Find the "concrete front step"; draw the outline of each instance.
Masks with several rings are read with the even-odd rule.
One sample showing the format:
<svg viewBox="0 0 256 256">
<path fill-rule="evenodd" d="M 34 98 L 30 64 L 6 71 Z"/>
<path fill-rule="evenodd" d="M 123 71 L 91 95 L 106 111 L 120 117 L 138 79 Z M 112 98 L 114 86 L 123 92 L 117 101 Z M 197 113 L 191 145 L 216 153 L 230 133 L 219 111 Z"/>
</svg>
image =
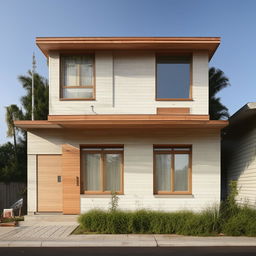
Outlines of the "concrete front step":
<svg viewBox="0 0 256 256">
<path fill-rule="evenodd" d="M 24 221 L 27 222 L 77 222 L 78 215 L 71 215 L 53 214 L 35 214 L 33 215 L 28 215 L 24 216 Z"/>
</svg>

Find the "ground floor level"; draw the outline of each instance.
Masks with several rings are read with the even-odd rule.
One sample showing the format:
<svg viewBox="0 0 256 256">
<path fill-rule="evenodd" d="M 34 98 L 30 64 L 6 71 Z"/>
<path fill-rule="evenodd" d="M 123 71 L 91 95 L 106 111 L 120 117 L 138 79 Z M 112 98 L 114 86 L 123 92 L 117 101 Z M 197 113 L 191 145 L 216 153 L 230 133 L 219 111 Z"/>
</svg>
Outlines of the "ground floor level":
<svg viewBox="0 0 256 256">
<path fill-rule="evenodd" d="M 86 129 L 36 129 L 28 131 L 28 213 L 34 213 L 57 212 L 67 214 L 78 214 L 93 209 L 110 209 L 113 193 L 118 199 L 118 208 L 128 210 L 145 209 L 169 211 L 184 210 L 191 210 L 198 211 L 220 203 L 220 132 L 216 129 L 183 129 L 118 129 Z"/>
</svg>

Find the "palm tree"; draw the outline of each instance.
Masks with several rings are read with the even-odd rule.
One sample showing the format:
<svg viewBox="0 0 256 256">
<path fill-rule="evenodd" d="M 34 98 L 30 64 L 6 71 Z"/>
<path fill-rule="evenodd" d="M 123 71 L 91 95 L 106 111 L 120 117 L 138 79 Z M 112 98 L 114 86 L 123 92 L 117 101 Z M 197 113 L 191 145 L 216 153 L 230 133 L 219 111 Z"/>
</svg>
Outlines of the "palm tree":
<svg viewBox="0 0 256 256">
<path fill-rule="evenodd" d="M 209 109 L 210 119 L 213 120 L 217 120 L 229 118 L 228 108 L 221 103 L 219 97 L 216 97 L 216 94 L 221 90 L 230 85 L 229 80 L 225 75 L 223 71 L 219 69 L 212 67 L 209 70 Z"/>
<path fill-rule="evenodd" d="M 14 121 L 17 120 L 21 119 L 23 118 L 23 114 L 22 112 L 17 105 L 13 104 L 6 107 L 6 113 L 7 131 L 7 137 L 13 137 L 14 141 L 14 145 L 15 155 L 17 155 L 17 140 L 16 129 L 14 125 Z"/>
<path fill-rule="evenodd" d="M 34 114 L 35 120 L 47 120 L 48 114 L 48 101 L 49 95 L 48 84 L 48 80 L 41 76 L 37 73 L 34 73 L 34 97 L 35 101 L 34 108 Z M 32 89 L 32 72 L 28 70 L 28 75 L 26 76 L 19 76 L 18 78 L 21 83 L 23 87 L 27 92 L 26 95 L 21 98 L 21 103 L 25 111 L 24 118 L 25 120 L 29 120 L 31 119 L 32 111 L 32 105 L 31 101 L 32 95 L 31 93 Z"/>
</svg>

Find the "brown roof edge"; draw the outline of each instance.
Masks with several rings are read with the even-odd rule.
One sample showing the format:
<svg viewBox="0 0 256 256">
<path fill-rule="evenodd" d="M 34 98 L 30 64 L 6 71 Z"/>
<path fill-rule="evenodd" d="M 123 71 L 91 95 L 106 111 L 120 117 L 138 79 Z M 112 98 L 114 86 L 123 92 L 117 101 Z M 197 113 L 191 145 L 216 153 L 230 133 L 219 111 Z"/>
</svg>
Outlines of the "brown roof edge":
<svg viewBox="0 0 256 256">
<path fill-rule="evenodd" d="M 34 129 L 69 128 L 85 128 L 83 129 L 97 128 L 101 129 L 105 128 L 109 128 L 113 129 L 118 128 L 135 128 L 133 129 L 142 128 L 209 128 L 222 129 L 228 125 L 228 121 L 220 120 L 183 120 L 163 119 L 145 118 L 140 119 L 107 119 L 93 119 L 70 121 L 72 120 L 53 121 L 37 121 L 25 120 L 15 121 L 14 123 L 16 127 L 26 130 Z"/>
<path fill-rule="evenodd" d="M 220 43 L 221 39 L 220 37 L 36 37 L 36 43 L 41 50 L 47 58 L 50 51 L 78 50 L 83 50 L 89 49 L 94 50 L 98 50 L 102 49 L 107 50 L 122 49 L 127 50 L 131 49 L 152 50 L 173 50 L 177 49 L 198 50 L 203 50 L 208 51 L 211 58 L 218 47 Z"/>
<path fill-rule="evenodd" d="M 221 41 L 221 37 L 36 37 L 36 42 L 49 41 L 153 41 L 151 42 L 158 41 L 214 41 L 219 42 Z"/>
</svg>

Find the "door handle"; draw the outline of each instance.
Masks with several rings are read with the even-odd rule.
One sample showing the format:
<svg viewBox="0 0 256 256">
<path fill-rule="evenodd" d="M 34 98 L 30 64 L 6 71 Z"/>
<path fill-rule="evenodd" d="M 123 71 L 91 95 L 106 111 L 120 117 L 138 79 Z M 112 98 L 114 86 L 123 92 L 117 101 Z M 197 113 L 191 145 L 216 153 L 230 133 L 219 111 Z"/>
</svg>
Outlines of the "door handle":
<svg viewBox="0 0 256 256">
<path fill-rule="evenodd" d="M 79 186 L 80 186 L 79 178 L 80 177 L 76 176 L 76 185 Z"/>
</svg>

